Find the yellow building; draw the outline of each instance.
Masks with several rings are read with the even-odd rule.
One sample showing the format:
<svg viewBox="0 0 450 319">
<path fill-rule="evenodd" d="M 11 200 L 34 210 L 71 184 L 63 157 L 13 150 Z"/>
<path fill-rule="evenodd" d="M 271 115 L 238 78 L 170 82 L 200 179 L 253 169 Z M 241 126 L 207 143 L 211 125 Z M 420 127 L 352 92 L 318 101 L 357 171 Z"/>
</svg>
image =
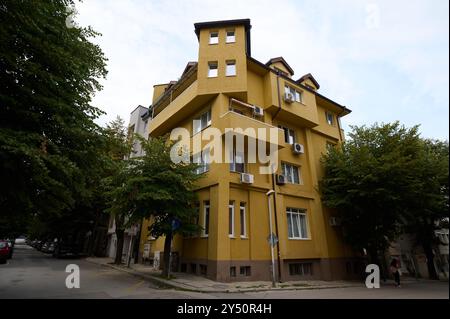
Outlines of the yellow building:
<svg viewBox="0 0 450 319">
<path fill-rule="evenodd" d="M 343 244 L 337 221 L 321 203 L 318 186 L 322 173 L 320 158 L 327 148 L 341 142 L 344 136 L 340 126 L 340 118 L 350 113 L 349 109 L 318 93 L 319 85 L 310 73 L 295 80 L 293 70 L 281 56 L 263 64 L 251 56 L 250 33 L 250 19 L 198 23 L 194 26 L 199 43 L 198 62 L 188 63 L 179 80 L 165 84 L 155 85 L 148 132 L 150 136 L 160 136 L 180 127 L 189 129 L 191 140 L 209 127 L 219 128 L 222 133 L 227 128 L 276 130 L 280 136 L 276 142 L 265 139 L 266 144 L 275 144 L 278 151 L 278 169 L 276 174 L 260 174 L 261 162 L 252 163 L 248 161 L 249 153 L 232 154 L 232 163 L 213 163 L 203 166 L 199 173 L 205 174 L 198 186 L 199 223 L 204 229 L 199 235 L 187 238 L 176 237 L 173 246 L 178 270 L 206 276 L 217 281 L 271 280 L 272 263 L 269 236 L 269 196 L 271 203 L 273 233 L 279 238 L 274 250 L 276 280 L 321 279 L 326 280 L 341 279 L 355 275 L 357 262 L 351 250 Z M 162 253 L 164 239 L 153 240 L 144 230 L 140 239 L 141 253 Z M 250 137 L 245 136 L 246 147 L 250 142 Z M 266 195 L 271 190 L 275 190 L 275 195 Z M 150 222 L 144 221 L 143 230 Z"/>
</svg>

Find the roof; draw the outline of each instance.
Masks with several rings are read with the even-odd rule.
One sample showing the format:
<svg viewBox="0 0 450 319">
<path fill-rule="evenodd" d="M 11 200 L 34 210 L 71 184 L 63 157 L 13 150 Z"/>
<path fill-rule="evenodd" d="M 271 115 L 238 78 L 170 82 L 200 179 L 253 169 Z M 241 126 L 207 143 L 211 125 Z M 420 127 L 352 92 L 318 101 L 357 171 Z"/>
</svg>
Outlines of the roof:
<svg viewBox="0 0 450 319">
<path fill-rule="evenodd" d="M 271 58 L 266 64 L 266 66 L 269 66 L 275 63 L 279 62 L 283 64 L 288 70 L 291 74 L 292 75 L 294 75 L 294 71 L 285 60 L 283 57 L 277 57 L 275 58 Z"/>
<path fill-rule="evenodd" d="M 351 110 L 344 106 L 322 95 L 316 91 L 300 83 L 295 81 L 292 79 L 281 74 L 280 77 L 281 77 L 287 81 L 289 81 L 310 92 L 314 94 L 318 97 L 323 99 L 336 106 L 342 110 L 342 115 L 345 115 L 351 113 Z M 261 62 L 250 56 L 247 56 L 247 60 L 248 59 L 257 65 L 267 70 L 267 71 L 274 72 L 275 74 L 275 70 L 274 70 L 267 65 Z"/>
<path fill-rule="evenodd" d="M 192 62 L 188 62 L 181 76 L 182 76 L 192 67 L 198 64 L 196 63 L 198 62 L 190 61 Z"/>
<path fill-rule="evenodd" d="M 318 90 L 320 87 L 320 85 L 319 84 L 312 75 L 313 74 L 309 73 L 303 76 L 299 79 L 296 81 L 299 83 L 303 82 L 308 79 L 313 82 L 313 83 L 316 87 Z"/>
<path fill-rule="evenodd" d="M 224 27 L 229 26 L 244 25 L 247 32 L 251 29 L 250 19 L 235 19 L 233 20 L 226 20 L 216 21 L 204 22 L 194 23 L 195 31 L 196 34 L 199 39 L 200 30 L 206 28 Z"/>
</svg>

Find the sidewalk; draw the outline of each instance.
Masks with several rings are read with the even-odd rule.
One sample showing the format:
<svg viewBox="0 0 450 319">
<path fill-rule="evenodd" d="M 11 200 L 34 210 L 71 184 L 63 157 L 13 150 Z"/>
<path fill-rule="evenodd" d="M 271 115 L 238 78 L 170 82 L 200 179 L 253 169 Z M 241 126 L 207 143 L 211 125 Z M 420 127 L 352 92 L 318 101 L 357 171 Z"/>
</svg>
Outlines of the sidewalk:
<svg viewBox="0 0 450 319">
<path fill-rule="evenodd" d="M 320 281 L 316 280 L 294 281 L 285 282 L 276 284 L 276 288 L 272 288 L 272 283 L 265 281 L 236 282 L 228 283 L 217 282 L 203 277 L 185 273 L 170 273 L 175 278 L 167 279 L 161 278 L 161 271 L 154 270 L 151 266 L 139 264 L 132 264 L 129 268 L 124 265 L 116 265 L 112 264 L 113 258 L 94 258 L 90 257 L 85 259 L 86 261 L 125 272 L 143 278 L 152 282 L 162 288 L 172 288 L 190 291 L 210 293 L 237 292 L 249 292 L 273 290 L 293 290 L 316 289 L 342 288 L 353 287 L 360 287 L 365 284 L 361 282 L 345 281 Z"/>
</svg>

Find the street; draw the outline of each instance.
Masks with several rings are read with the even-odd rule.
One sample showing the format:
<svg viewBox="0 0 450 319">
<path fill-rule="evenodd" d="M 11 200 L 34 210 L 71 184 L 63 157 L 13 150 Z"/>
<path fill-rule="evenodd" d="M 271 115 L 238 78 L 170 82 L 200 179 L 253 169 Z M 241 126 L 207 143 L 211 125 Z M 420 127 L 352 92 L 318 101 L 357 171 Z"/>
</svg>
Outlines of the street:
<svg viewBox="0 0 450 319">
<path fill-rule="evenodd" d="M 448 282 L 414 281 L 404 283 L 401 288 L 396 288 L 391 283 L 384 285 L 379 289 L 367 289 L 363 284 L 359 287 L 336 289 L 322 289 L 271 291 L 239 293 L 213 293 L 209 294 L 169 289 L 161 289 L 149 282 L 122 272 L 88 262 L 82 259 L 56 259 L 25 245 L 16 245 L 13 258 L 5 265 L 0 265 L 0 299 L 21 298 L 92 298 L 107 299 L 111 298 L 156 299 L 285 299 L 320 299 L 324 298 L 339 299 L 375 299 L 418 298 L 449 299 L 449 287 Z M 80 288 L 67 289 L 65 281 L 68 275 L 65 271 L 67 264 L 77 264 L 80 268 Z"/>
</svg>

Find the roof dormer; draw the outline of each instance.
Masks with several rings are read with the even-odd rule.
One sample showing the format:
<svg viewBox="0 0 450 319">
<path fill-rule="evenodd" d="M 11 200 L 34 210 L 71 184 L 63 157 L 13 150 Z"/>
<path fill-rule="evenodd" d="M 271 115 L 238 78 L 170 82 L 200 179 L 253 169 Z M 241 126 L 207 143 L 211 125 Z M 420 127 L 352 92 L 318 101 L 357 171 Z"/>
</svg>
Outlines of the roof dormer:
<svg viewBox="0 0 450 319">
<path fill-rule="evenodd" d="M 288 77 L 292 77 L 294 75 L 294 71 L 284 59 L 283 57 L 277 57 L 269 60 L 265 65 L 275 70 L 280 72 L 284 75 Z"/>
<path fill-rule="evenodd" d="M 316 91 L 320 88 L 320 86 L 319 84 L 312 75 L 313 74 L 309 73 L 299 78 L 296 82 L 307 87 L 308 87 L 313 90 Z"/>
</svg>

